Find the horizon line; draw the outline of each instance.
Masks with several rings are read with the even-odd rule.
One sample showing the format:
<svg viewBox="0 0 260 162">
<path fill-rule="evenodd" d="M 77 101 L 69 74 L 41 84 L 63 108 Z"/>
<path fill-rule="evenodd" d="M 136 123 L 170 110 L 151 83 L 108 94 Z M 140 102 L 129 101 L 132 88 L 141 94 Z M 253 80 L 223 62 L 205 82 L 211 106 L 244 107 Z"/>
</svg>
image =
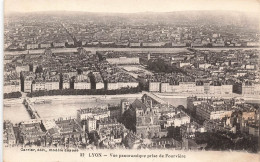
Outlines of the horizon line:
<svg viewBox="0 0 260 162">
<path fill-rule="evenodd" d="M 29 13 L 46 12 L 77 12 L 94 13 L 103 13 L 120 14 L 129 14 L 146 13 L 163 13 L 180 12 L 185 12 L 183 11 L 191 12 L 193 11 L 197 12 L 206 11 L 218 11 L 223 12 L 227 11 L 232 12 L 251 13 L 259 13 L 260 11 L 252 11 L 234 10 L 217 9 L 215 10 L 206 9 L 203 9 L 199 10 L 185 10 L 161 11 L 146 11 L 128 12 L 123 12 L 99 11 L 91 11 L 73 10 L 49 10 L 31 11 L 4 11 L 4 14 L 24 13 Z"/>
</svg>

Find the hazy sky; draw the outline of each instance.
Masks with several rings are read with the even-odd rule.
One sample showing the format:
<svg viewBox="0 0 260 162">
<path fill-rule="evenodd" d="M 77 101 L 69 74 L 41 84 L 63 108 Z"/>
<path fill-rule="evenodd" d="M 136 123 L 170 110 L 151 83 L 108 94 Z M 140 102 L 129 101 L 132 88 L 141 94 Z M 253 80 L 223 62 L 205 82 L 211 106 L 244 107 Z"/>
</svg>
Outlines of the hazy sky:
<svg viewBox="0 0 260 162">
<path fill-rule="evenodd" d="M 186 10 L 232 10 L 241 11 L 260 12 L 260 0 L 5 0 L 5 12 L 23 12 L 46 11 L 58 11 L 62 10 L 73 11 L 99 12 L 119 12 L 123 13 L 144 12 L 148 11 L 159 12 L 164 12 Z"/>
</svg>

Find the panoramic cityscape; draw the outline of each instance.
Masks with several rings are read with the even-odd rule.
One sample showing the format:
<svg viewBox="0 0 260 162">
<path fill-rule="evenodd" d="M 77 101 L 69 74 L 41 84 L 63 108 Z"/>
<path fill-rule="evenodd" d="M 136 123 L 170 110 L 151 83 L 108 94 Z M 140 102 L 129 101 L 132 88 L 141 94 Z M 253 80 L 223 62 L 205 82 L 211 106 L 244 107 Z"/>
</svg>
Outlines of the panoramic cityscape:
<svg viewBox="0 0 260 162">
<path fill-rule="evenodd" d="M 19 147 L 26 148 L 37 147 L 55 149 L 169 149 L 173 150 L 242 151 L 253 153 L 259 152 L 259 116 L 260 112 L 259 53 L 260 42 L 259 15 L 250 14 L 237 11 L 192 11 L 125 13 L 103 13 L 59 11 L 49 12 L 13 13 L 4 16 L 4 98 L 3 111 L 4 115 L 3 132 L 3 143 L 5 148 L 12 148 Z"/>
</svg>

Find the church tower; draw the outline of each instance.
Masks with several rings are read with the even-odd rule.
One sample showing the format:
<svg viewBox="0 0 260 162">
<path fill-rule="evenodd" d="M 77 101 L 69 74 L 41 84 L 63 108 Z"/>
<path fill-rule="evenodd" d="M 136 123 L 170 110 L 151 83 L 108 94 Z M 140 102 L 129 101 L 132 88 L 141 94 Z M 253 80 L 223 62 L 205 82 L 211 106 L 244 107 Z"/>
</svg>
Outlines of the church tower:
<svg viewBox="0 0 260 162">
<path fill-rule="evenodd" d="M 127 110 L 129 109 L 130 104 L 128 100 L 126 99 L 122 99 L 121 102 L 121 115 Z"/>
</svg>

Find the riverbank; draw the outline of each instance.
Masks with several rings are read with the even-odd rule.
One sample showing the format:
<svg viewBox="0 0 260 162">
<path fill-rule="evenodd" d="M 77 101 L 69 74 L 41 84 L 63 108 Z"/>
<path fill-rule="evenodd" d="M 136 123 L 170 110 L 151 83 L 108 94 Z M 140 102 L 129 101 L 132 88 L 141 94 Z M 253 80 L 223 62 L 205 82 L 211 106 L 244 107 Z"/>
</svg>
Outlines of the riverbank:
<svg viewBox="0 0 260 162">
<path fill-rule="evenodd" d="M 243 95 L 234 93 L 230 94 L 222 95 L 224 94 L 197 94 L 193 93 L 195 94 L 178 93 L 159 93 L 155 92 L 154 94 L 158 96 L 158 97 L 167 98 L 177 97 L 178 98 L 186 98 L 192 96 L 202 97 L 207 98 L 213 97 L 222 98 L 242 98 L 246 100 L 256 100 L 260 101 L 260 96 L 258 95 Z"/>
<path fill-rule="evenodd" d="M 117 48 L 99 47 L 85 47 L 83 48 L 87 51 L 89 51 L 92 53 L 96 53 L 96 51 L 120 51 L 139 52 L 154 52 L 167 53 L 171 53 L 188 52 L 188 47 L 174 48 Z M 246 49 L 244 50 L 259 49 L 260 47 L 220 47 L 218 48 L 195 48 L 193 49 L 200 50 L 210 50 L 214 51 L 229 50 Z M 4 51 L 4 54 L 7 55 L 11 55 L 30 54 L 41 54 L 43 53 L 45 49 L 37 49 L 33 50 L 17 51 Z M 77 48 L 51 48 L 52 52 L 55 53 L 68 53 L 77 52 Z"/>
<path fill-rule="evenodd" d="M 88 99 L 105 99 L 122 98 L 140 98 L 142 95 L 142 93 L 138 93 L 134 94 L 128 94 L 112 95 L 63 95 L 51 96 L 47 96 L 33 97 L 30 99 L 45 99 L 58 100 L 62 100 L 66 101 L 69 100 L 73 100 L 77 99 L 75 100 Z"/>
</svg>

